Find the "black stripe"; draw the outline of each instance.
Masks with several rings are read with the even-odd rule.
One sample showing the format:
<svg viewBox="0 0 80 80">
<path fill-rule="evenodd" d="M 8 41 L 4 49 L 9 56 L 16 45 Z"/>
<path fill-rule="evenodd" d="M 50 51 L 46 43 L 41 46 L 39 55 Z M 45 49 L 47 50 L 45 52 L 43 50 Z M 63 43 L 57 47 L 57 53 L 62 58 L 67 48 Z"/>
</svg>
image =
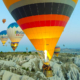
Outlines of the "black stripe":
<svg viewBox="0 0 80 80">
<path fill-rule="evenodd" d="M 73 12 L 73 7 L 70 6 L 70 5 L 59 3 L 36 3 L 38 4 L 33 4 L 24 6 L 17 8 L 11 12 L 11 14 L 14 18 L 16 21 L 21 18 L 23 18 L 29 16 L 36 15 L 49 14 L 58 14 L 65 15 L 69 17 L 70 17 L 72 12 Z"/>
</svg>

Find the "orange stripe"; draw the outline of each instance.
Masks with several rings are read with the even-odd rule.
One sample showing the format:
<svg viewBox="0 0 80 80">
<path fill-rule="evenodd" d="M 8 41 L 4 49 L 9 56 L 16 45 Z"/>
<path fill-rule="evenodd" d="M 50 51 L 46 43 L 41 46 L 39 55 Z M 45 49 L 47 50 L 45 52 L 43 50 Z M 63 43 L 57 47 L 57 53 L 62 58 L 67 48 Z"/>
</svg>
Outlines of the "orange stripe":
<svg viewBox="0 0 80 80">
<path fill-rule="evenodd" d="M 69 18 L 68 16 L 62 15 L 55 15 L 57 14 L 53 15 L 55 14 L 51 15 L 52 14 L 48 15 L 39 15 L 33 16 L 22 18 L 18 20 L 17 21 L 18 24 L 20 25 L 26 23 L 32 22 L 39 21 L 52 20 L 56 20 L 68 22 Z"/>
</svg>

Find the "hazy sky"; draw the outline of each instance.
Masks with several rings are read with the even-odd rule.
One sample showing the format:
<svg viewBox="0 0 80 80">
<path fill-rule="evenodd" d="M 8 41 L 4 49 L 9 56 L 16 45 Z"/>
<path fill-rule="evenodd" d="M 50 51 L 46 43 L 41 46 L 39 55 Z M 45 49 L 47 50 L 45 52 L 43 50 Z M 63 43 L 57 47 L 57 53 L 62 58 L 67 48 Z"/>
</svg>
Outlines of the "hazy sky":
<svg viewBox="0 0 80 80">
<path fill-rule="evenodd" d="M 63 48 L 63 44 L 65 44 L 65 48 L 80 48 L 80 0 L 79 0 L 71 16 L 69 21 L 68 22 L 64 30 L 64 31 L 61 36 L 57 44 L 58 45 L 62 48 Z M 15 22 L 15 21 L 5 6 L 2 0 L 0 0 L 0 31 L 5 30 L 6 30 L 9 24 Z M 17 47 L 16 51 L 26 51 L 26 47 L 28 47 L 29 51 L 32 50 L 30 51 L 34 50 L 35 50 L 35 49 L 31 43 L 26 36 L 27 35 L 25 35 L 20 42 L 18 47 Z M 0 51 L 13 51 L 12 48 L 11 48 L 9 43 L 8 42 L 10 41 L 9 38 L 6 44 L 7 44 L 7 48 L 6 46 L 2 46 L 1 40 L 0 43 Z M 2 19 L 4 19 L 4 18 L 8 21 L 4 24 L 2 23 Z"/>
</svg>

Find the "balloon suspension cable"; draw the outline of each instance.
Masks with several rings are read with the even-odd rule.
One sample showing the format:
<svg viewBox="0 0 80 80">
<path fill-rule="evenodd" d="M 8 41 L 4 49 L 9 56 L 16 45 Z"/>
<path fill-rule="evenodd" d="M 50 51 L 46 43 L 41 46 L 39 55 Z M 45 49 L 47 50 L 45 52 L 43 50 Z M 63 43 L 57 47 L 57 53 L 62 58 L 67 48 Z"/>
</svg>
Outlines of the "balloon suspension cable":
<svg viewBox="0 0 80 80">
<path fill-rule="evenodd" d="M 38 51 L 37 52 L 41 59 L 44 64 L 44 62 L 43 57 L 41 55 Z"/>
</svg>

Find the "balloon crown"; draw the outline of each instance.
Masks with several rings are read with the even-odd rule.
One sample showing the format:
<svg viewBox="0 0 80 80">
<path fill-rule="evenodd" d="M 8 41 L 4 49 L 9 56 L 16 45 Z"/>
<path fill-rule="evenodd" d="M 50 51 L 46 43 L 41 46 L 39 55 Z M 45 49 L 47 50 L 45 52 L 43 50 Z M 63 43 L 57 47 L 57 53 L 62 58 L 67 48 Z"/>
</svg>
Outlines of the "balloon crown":
<svg viewBox="0 0 80 80">
<path fill-rule="evenodd" d="M 13 23 L 11 23 L 8 27 L 8 28 L 12 27 L 10 28 L 16 27 L 16 28 L 20 26 L 15 22 Z"/>
<path fill-rule="evenodd" d="M 0 32 L 0 35 L 6 35 L 7 34 L 7 30 L 4 30 Z"/>
</svg>

